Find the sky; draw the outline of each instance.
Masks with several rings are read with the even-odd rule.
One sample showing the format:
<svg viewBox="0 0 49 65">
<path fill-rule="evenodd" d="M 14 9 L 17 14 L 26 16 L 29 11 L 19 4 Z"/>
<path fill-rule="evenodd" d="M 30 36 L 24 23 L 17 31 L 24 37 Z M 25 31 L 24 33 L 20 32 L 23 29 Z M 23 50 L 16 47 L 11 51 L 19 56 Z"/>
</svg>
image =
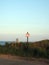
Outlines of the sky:
<svg viewBox="0 0 49 65">
<path fill-rule="evenodd" d="M 17 39 L 15 38 L 19 38 L 20 41 L 26 41 L 26 37 L 25 36 L 26 32 L 29 32 L 30 34 L 30 39 L 29 37 L 30 41 L 35 41 L 43 39 L 49 39 L 49 0 L 0 0 L 0 40 L 12 40 L 12 41 Z"/>
</svg>

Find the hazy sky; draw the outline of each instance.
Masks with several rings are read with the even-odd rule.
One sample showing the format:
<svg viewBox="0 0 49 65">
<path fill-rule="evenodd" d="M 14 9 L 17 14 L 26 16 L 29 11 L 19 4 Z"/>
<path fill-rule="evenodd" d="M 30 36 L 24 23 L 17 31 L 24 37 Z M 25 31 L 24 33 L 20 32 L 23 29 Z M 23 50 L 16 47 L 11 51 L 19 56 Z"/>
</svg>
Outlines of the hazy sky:
<svg viewBox="0 0 49 65">
<path fill-rule="evenodd" d="M 30 38 L 31 36 L 30 40 L 35 41 L 33 40 L 47 39 L 48 38 L 49 40 L 49 35 L 48 37 L 49 33 L 49 0 L 0 0 L 0 40 L 16 40 L 14 39 L 20 36 L 20 39 L 23 40 L 25 39 L 25 33 L 28 31 L 30 34 Z"/>
</svg>

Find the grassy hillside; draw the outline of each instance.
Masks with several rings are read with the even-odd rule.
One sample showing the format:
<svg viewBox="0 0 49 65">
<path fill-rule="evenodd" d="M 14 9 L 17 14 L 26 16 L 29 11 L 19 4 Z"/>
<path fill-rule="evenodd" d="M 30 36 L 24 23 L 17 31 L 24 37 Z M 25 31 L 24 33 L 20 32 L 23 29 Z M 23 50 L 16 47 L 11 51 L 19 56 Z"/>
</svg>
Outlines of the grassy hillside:
<svg viewBox="0 0 49 65">
<path fill-rule="evenodd" d="M 39 57 L 44 58 L 49 58 L 49 40 L 41 40 L 43 41 L 34 42 L 30 42 L 27 44 L 26 42 L 22 42 L 18 43 L 12 42 L 10 44 L 7 42 L 6 41 L 5 45 L 0 45 L 0 54 L 8 54 L 21 56 L 28 57 L 26 56 L 30 57 L 34 57 L 39 58 Z"/>
</svg>

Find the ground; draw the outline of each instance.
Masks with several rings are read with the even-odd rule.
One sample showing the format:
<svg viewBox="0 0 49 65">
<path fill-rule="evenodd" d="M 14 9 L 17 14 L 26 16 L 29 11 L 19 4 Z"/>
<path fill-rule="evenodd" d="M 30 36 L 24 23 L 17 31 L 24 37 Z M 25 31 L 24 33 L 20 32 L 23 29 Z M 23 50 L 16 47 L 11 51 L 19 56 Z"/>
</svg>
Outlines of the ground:
<svg viewBox="0 0 49 65">
<path fill-rule="evenodd" d="M 0 55 L 0 65 L 49 65 L 49 59 L 47 63 L 47 61 L 40 60 L 40 61 L 36 59 L 33 58 L 32 61 L 30 58 L 30 60 L 26 58 L 25 59 L 21 57 L 8 55 Z"/>
</svg>

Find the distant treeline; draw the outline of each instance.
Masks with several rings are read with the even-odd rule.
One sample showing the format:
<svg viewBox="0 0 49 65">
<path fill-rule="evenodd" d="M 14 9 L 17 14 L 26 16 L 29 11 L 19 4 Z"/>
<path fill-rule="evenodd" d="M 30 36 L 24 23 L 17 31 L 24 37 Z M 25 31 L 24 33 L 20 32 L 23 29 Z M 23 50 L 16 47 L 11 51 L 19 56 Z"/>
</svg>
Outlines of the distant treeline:
<svg viewBox="0 0 49 65">
<path fill-rule="evenodd" d="M 33 42 L 28 42 L 30 43 L 22 42 L 18 43 L 12 42 L 10 44 L 7 42 L 6 41 L 5 45 L 0 45 L 0 54 L 8 54 L 22 56 L 26 57 L 30 57 L 43 58 L 48 58 L 49 60 L 49 40 L 41 40 L 43 41 Z"/>
</svg>

